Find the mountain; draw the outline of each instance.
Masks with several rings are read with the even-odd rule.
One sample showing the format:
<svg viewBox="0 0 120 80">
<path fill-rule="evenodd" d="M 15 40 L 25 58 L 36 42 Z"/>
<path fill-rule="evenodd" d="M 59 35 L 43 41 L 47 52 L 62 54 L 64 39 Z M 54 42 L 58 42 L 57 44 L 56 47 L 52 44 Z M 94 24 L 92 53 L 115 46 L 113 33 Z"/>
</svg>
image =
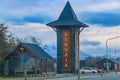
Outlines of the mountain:
<svg viewBox="0 0 120 80">
<path fill-rule="evenodd" d="M 57 54 L 57 46 L 56 48 L 55 44 L 48 44 L 50 45 L 45 45 L 41 46 L 43 50 L 44 50 L 50 55 L 54 58 L 56 58 Z M 80 51 L 80 60 L 85 60 L 85 58 L 89 57 L 93 57 L 92 56 L 87 54 L 88 53 L 84 53 L 83 51 Z"/>
<path fill-rule="evenodd" d="M 80 52 L 80 60 L 84 60 L 88 57 L 92 57 L 93 56 L 89 55 L 88 54 L 81 51 Z"/>
<path fill-rule="evenodd" d="M 55 44 L 50 44 L 48 45 L 43 45 L 42 48 L 44 50 L 50 55 L 54 58 L 56 58 L 57 54 L 56 55 L 57 51 L 57 46 L 56 48 Z"/>
</svg>

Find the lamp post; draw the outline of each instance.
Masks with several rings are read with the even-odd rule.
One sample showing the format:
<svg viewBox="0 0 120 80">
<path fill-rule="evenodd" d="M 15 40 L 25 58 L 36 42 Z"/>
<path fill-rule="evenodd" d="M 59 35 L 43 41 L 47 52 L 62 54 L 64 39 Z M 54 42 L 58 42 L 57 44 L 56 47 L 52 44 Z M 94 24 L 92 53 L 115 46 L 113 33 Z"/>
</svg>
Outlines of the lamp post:
<svg viewBox="0 0 120 80">
<path fill-rule="evenodd" d="M 109 68 L 108 57 L 108 41 L 114 39 L 119 38 L 119 36 L 115 36 L 117 37 L 110 38 L 106 40 L 106 52 L 107 60 L 106 64 L 106 68 L 109 72 Z"/>
<path fill-rule="evenodd" d="M 25 65 L 25 59 L 23 59 L 24 65 L 23 69 L 24 67 L 24 79 L 27 80 L 26 72 Z M 22 54 L 20 55 L 23 55 L 24 49 L 22 46 L 20 49 Z"/>
<path fill-rule="evenodd" d="M 78 66 L 78 80 L 80 80 L 80 56 L 79 58 L 80 54 L 80 51 L 78 51 L 78 62 L 77 60 Z M 83 27 L 79 29 L 79 36 L 81 32 L 82 32 L 85 27 Z M 79 50 L 80 45 L 77 46 L 79 46 L 78 48 Z M 79 42 L 79 37 L 78 40 Z"/>
</svg>

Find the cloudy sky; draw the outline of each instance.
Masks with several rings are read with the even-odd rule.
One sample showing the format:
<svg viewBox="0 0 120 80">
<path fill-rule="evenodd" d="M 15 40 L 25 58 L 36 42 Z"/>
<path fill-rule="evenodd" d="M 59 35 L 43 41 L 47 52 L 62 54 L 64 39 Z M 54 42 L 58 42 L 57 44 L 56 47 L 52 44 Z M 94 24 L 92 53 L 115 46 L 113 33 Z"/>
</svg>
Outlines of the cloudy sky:
<svg viewBox="0 0 120 80">
<path fill-rule="evenodd" d="M 47 44 L 56 43 L 56 34 L 50 27 L 46 26 L 46 24 L 57 19 L 59 16 L 65 5 L 68 0 L 0 0 L 0 23 L 5 23 L 8 27 L 9 31 L 11 31 L 13 35 L 21 39 L 28 38 L 29 36 L 33 36 L 37 38 L 38 40 L 42 40 L 43 44 Z M 80 35 L 80 49 L 84 52 L 95 56 L 100 55 L 105 55 L 105 48 L 106 50 L 105 44 L 107 39 L 112 38 L 118 36 L 120 36 L 120 0 L 69 0 L 69 1 L 77 16 L 80 21 L 89 25 L 89 28 L 84 29 Z M 108 41 L 109 51 L 109 53 L 114 55 L 115 49 L 118 51 L 117 54 L 120 54 L 119 49 L 120 51 L 120 38 L 116 38 Z"/>
</svg>

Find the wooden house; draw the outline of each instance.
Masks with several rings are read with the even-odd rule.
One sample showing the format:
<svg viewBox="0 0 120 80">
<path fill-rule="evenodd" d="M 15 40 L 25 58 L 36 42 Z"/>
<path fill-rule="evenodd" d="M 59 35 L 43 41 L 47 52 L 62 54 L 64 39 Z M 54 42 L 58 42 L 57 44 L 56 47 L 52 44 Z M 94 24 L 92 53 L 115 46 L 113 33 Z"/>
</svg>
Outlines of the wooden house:
<svg viewBox="0 0 120 80">
<path fill-rule="evenodd" d="M 6 54 L 4 58 L 5 58 L 5 61 L 4 74 L 15 75 L 19 74 L 23 75 L 25 70 L 26 70 L 27 74 L 36 74 L 34 75 L 40 74 L 45 72 L 45 73 L 49 72 L 54 71 L 54 62 L 53 58 L 42 49 L 42 48 L 35 44 L 27 43 L 19 43 L 16 47 L 7 54 Z"/>
</svg>

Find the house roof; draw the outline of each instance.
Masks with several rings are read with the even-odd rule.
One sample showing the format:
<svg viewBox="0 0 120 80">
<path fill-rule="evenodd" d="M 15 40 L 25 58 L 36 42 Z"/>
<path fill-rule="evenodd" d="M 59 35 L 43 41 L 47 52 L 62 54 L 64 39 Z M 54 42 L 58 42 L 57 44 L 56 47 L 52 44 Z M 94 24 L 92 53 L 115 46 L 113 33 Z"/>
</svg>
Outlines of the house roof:
<svg viewBox="0 0 120 80">
<path fill-rule="evenodd" d="M 36 56 L 40 58 L 52 59 L 52 57 L 48 54 L 40 47 L 36 44 L 28 43 L 19 43 L 16 47 L 7 54 L 4 58 L 6 58 L 8 56 L 13 52 L 21 45 L 23 46 L 21 47 L 23 47 L 29 51 Z"/>
<path fill-rule="evenodd" d="M 70 1 L 68 1 L 62 12 L 59 17 L 58 20 L 52 22 L 47 24 L 49 26 L 54 27 L 66 25 L 69 25 L 83 27 L 87 27 L 89 26 L 83 23 L 78 20 L 76 15 L 73 10 L 69 2 Z"/>
<path fill-rule="evenodd" d="M 41 58 L 48 58 L 52 59 L 52 57 L 48 54 L 41 48 L 36 44 L 26 43 L 22 43 L 22 45 L 28 49 L 36 55 Z"/>
</svg>

